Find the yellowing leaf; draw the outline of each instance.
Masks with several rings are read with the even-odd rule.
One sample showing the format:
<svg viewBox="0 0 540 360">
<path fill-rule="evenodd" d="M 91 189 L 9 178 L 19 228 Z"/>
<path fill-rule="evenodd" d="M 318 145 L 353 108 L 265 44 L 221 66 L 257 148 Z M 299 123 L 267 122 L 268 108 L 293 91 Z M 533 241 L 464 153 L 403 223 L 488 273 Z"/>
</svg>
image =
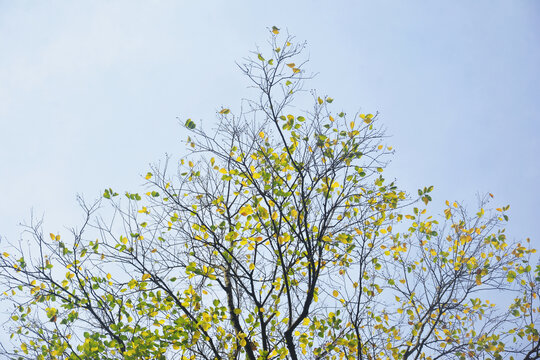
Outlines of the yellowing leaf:
<svg viewBox="0 0 540 360">
<path fill-rule="evenodd" d="M 5 257 L 9 257 L 9 254 L 6 252 L 4 252 L 3 255 Z"/>
<path fill-rule="evenodd" d="M 278 28 L 275 26 L 273 26 L 272 29 L 272 33 L 277 35 L 278 33 L 279 35 L 279 28 Z"/>
<path fill-rule="evenodd" d="M 230 113 L 230 109 L 226 108 L 222 109 L 219 113 L 220 114 L 228 114 Z"/>
<path fill-rule="evenodd" d="M 323 98 L 322 100 L 319 96 L 317 100 L 319 104 L 323 104 Z"/>
<path fill-rule="evenodd" d="M 287 65 L 287 66 L 291 68 L 291 69 L 295 67 L 295 63 L 290 63 L 285 65 Z"/>
<path fill-rule="evenodd" d="M 339 292 L 336 290 L 333 291 L 333 296 L 336 297 L 340 296 L 339 295 Z"/>
<path fill-rule="evenodd" d="M 110 280 L 112 276 L 111 275 L 109 272 L 106 276 L 107 279 Z"/>
<path fill-rule="evenodd" d="M 142 281 L 144 281 L 150 278 L 151 276 L 150 274 L 146 273 L 142 275 Z"/>
<path fill-rule="evenodd" d="M 145 177 L 146 180 L 148 180 L 154 175 L 150 172 L 148 172 Z"/>
<path fill-rule="evenodd" d="M 258 59 L 262 61 L 266 61 L 265 60 L 261 54 L 258 54 Z"/>
<path fill-rule="evenodd" d="M 310 324 L 310 320 L 309 318 L 305 318 L 302 323 L 302 325 L 307 326 Z"/>
<path fill-rule="evenodd" d="M 187 119 L 185 125 L 188 129 L 193 129 L 197 126 L 196 125 L 191 119 Z M 190 142 L 190 140 L 188 137 L 188 142 Z"/>
<path fill-rule="evenodd" d="M 297 73 L 300 72 L 300 69 L 296 68 L 293 68 L 293 73 Z"/>
<path fill-rule="evenodd" d="M 259 134 L 259 137 L 263 139 L 264 139 L 265 135 L 263 131 L 262 130 Z"/>
</svg>

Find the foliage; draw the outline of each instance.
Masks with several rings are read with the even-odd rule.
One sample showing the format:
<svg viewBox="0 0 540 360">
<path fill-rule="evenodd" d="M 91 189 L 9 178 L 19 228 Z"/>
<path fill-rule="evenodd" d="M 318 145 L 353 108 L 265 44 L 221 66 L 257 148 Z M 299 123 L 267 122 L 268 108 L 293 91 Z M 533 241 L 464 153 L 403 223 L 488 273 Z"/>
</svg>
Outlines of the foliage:
<svg viewBox="0 0 540 360">
<path fill-rule="evenodd" d="M 81 201 L 86 217 L 80 229 L 67 234 L 44 234 L 40 221 L 26 228 L 32 239 L 0 257 L 1 290 L 15 306 L 10 319 L 17 348 L 6 352 L 11 358 L 32 359 L 444 359 L 476 359 L 538 356 L 538 289 L 540 270 L 531 268 L 530 257 L 534 250 L 508 241 L 501 224 L 507 221 L 508 206 L 491 211 L 486 207 L 490 196 L 481 200 L 478 213 L 470 215 L 462 205 L 448 202 L 441 220 L 427 214 L 432 186 L 421 189 L 414 199 L 382 176 L 391 153 L 376 115 L 335 112 L 332 98 L 313 93 L 313 109 L 299 113 L 292 104 L 308 94 L 301 89 L 308 76 L 297 58 L 305 46 L 271 28 L 270 51 L 256 53 L 239 68 L 251 80 L 258 95 L 254 101 L 246 101 L 238 115 L 226 107 L 216 112 L 220 123 L 212 133 L 202 129 L 190 118 L 185 123 L 189 154 L 180 161 L 178 173 L 172 177 L 165 166 L 155 165 L 146 176 L 147 194 L 125 193 L 125 198 L 111 189 L 104 190 L 104 200 L 91 205 Z M 499 304 L 499 293 L 504 291 L 511 304 Z M 103 212 L 109 204 L 113 212 L 108 221 Z"/>
</svg>

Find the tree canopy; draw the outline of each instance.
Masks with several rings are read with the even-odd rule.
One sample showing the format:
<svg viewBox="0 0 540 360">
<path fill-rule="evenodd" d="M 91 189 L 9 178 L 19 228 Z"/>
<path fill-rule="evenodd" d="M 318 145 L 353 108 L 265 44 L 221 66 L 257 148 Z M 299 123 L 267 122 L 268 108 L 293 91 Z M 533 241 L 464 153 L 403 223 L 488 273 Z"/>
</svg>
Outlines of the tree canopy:
<svg viewBox="0 0 540 360">
<path fill-rule="evenodd" d="M 48 233 L 37 220 L 27 226 L 27 238 L 0 255 L 0 285 L 7 301 L 13 304 L 10 322 L 13 342 L 4 345 L 4 355 L 14 359 L 378 359 L 464 359 L 539 358 L 540 346 L 538 328 L 540 268 L 530 263 L 534 250 L 527 243 L 509 242 L 504 230 L 508 207 L 490 208 L 491 193 L 481 199 L 478 209 L 472 212 L 456 202 L 447 202 L 442 216 L 428 213 L 433 186 L 420 187 L 417 194 L 408 194 L 382 175 L 394 151 L 388 145 L 377 114 L 351 114 L 336 108 L 331 97 L 303 90 L 310 76 L 301 57 L 304 44 L 272 27 L 266 51 L 257 50 L 238 67 L 251 82 L 256 94 L 236 111 L 225 107 L 216 111 L 218 122 L 212 131 L 189 119 L 182 121 L 187 132 L 186 153 L 178 162 L 171 159 L 151 167 L 145 178 L 147 188 L 142 194 L 105 189 L 102 199 L 90 204 L 79 200 L 86 218 L 80 227 L 64 234 Z M 309 98 L 310 108 L 297 110 Z"/>
</svg>

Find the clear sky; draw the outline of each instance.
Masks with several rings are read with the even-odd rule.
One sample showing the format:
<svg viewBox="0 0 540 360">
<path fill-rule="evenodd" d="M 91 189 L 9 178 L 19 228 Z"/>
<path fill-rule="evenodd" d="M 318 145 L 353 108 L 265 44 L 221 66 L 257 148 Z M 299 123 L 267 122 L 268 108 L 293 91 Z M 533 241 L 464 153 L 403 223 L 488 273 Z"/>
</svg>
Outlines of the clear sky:
<svg viewBox="0 0 540 360">
<path fill-rule="evenodd" d="M 181 154 L 185 135 L 177 119 L 193 118 L 211 125 L 216 110 L 224 106 L 237 110 L 247 85 L 234 64 L 267 40 L 267 27 L 275 25 L 308 42 L 309 69 L 320 74 L 306 86 L 335 98 L 334 104 L 346 111 L 379 112 L 397 154 L 388 170 L 410 192 L 427 185 L 435 185 L 435 202 L 459 200 L 474 205 L 476 193 L 493 192 L 496 206 L 511 204 L 509 235 L 514 239 L 529 237 L 540 247 L 539 212 L 540 160 L 540 2 L 534 1 L 194 1 L 0 1 L 0 236 L 14 243 L 20 236 L 19 222 L 29 219 L 31 207 L 38 216 L 45 215 L 45 232 L 56 232 L 77 224 L 80 215 L 74 196 L 81 193 L 88 199 L 97 198 L 107 186 L 122 191 L 139 189 L 149 164 L 163 159 L 166 153 Z"/>
</svg>

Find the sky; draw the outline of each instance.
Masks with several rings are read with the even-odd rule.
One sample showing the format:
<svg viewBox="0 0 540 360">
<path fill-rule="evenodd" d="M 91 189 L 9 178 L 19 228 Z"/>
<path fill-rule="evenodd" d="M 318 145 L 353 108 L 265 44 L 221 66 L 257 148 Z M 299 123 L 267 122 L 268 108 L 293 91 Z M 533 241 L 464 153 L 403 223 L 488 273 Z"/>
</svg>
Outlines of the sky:
<svg viewBox="0 0 540 360">
<path fill-rule="evenodd" d="M 386 172 L 400 184 L 414 194 L 417 188 L 434 185 L 434 207 L 438 212 L 445 200 L 464 202 L 474 209 L 477 194 L 493 193 L 495 207 L 510 204 L 509 238 L 519 241 L 528 237 L 540 248 L 539 214 L 540 155 L 540 2 L 534 1 L 317 1 L 23 1 L 0 1 L 0 221 L 1 248 L 21 237 L 20 223 L 29 220 L 31 212 L 45 219 L 44 231 L 57 233 L 78 224 L 81 214 L 75 201 L 77 193 L 92 201 L 110 187 L 118 191 L 141 191 L 149 164 L 165 159 L 165 154 L 182 155 L 186 136 L 179 122 L 189 118 L 211 126 L 220 107 L 239 109 L 240 99 L 248 94 L 247 83 L 235 65 L 258 46 L 265 47 L 269 27 L 274 25 L 307 43 L 308 69 L 319 74 L 306 87 L 335 98 L 334 105 L 348 112 L 379 113 L 396 153 Z"/>
</svg>

